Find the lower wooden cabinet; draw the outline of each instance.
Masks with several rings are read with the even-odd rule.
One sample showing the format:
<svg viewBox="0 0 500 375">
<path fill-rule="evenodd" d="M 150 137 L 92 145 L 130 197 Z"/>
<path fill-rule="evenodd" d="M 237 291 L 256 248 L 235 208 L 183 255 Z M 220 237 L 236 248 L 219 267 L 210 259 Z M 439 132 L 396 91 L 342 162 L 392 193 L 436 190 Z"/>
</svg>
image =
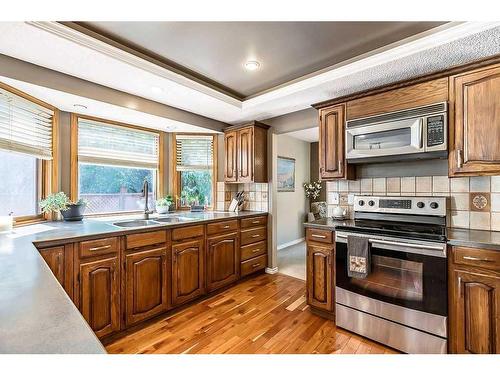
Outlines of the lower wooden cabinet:
<svg viewBox="0 0 500 375">
<path fill-rule="evenodd" d="M 79 304 L 80 310 L 83 316 L 99 338 L 120 330 L 120 272 L 119 261 L 117 257 L 103 259 L 79 263 Z"/>
<path fill-rule="evenodd" d="M 168 297 L 169 288 L 167 274 L 167 249 L 164 247 L 157 248 L 139 251 L 125 255 L 125 325 L 129 326 L 152 317 L 166 311 L 169 308 Z"/>
<path fill-rule="evenodd" d="M 307 242 L 307 301 L 310 306 L 324 311 L 330 313 L 334 312 L 334 245 L 326 245 L 318 243 Z"/>
<path fill-rule="evenodd" d="M 204 238 L 178 243 L 172 244 L 172 304 L 176 306 L 191 300 L 203 294 L 205 289 L 204 286 Z"/>
<path fill-rule="evenodd" d="M 486 250 L 456 247 L 451 250 L 449 273 L 449 316 L 450 320 L 449 351 L 453 353 L 466 354 L 487 354 L 500 353 L 500 259 L 497 252 Z M 464 265 L 475 261 L 479 266 Z"/>
<path fill-rule="evenodd" d="M 211 237 L 207 238 L 206 258 L 207 290 L 210 292 L 230 284 L 239 279 L 240 248 L 239 250 L 238 232 L 234 232 L 229 234 Z"/>
<path fill-rule="evenodd" d="M 63 287 L 70 298 L 73 299 L 73 290 L 74 286 L 73 273 L 73 245 L 71 244 L 64 245 L 40 249 L 38 250 L 56 278 Z"/>
</svg>

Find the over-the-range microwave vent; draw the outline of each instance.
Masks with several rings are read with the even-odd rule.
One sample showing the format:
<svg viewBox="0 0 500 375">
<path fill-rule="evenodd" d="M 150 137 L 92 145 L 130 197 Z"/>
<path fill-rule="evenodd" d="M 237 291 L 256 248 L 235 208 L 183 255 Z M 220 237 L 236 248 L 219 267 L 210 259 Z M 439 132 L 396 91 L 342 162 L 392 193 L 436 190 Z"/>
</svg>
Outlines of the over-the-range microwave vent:
<svg viewBox="0 0 500 375">
<path fill-rule="evenodd" d="M 431 115 L 435 113 L 441 113 L 447 111 L 447 103 L 445 102 L 435 104 L 399 111 L 387 113 L 379 115 L 368 117 L 347 121 L 346 124 L 347 128 L 351 128 L 361 126 L 370 125 L 409 118 L 425 116 Z"/>
</svg>

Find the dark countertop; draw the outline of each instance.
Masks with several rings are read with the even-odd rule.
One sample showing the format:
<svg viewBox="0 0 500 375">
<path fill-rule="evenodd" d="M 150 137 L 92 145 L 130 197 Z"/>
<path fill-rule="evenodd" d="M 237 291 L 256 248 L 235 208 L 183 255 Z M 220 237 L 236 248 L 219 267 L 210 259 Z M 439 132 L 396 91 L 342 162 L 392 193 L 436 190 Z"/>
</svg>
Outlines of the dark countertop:
<svg viewBox="0 0 500 375">
<path fill-rule="evenodd" d="M 167 227 L 183 226 L 212 221 L 261 215 L 268 213 L 245 211 L 240 213 L 220 212 L 194 213 L 184 212 L 181 216 L 190 216 L 195 220 L 173 224 L 162 224 L 158 226 L 137 228 L 119 228 L 110 223 L 140 217 L 135 216 L 85 220 L 81 222 L 50 222 L 15 228 L 11 234 L 0 234 L 0 353 L 106 353 L 104 348 L 64 290 L 53 275 L 33 243 L 73 242 L 89 237 L 112 234 L 121 235 L 132 232 L 152 230 Z"/>
<path fill-rule="evenodd" d="M 496 231 L 451 228 L 447 228 L 448 245 L 481 248 L 495 250 L 500 250 L 500 232 Z M 354 220 L 347 220 L 341 221 L 330 218 L 325 218 L 310 222 L 304 223 L 304 227 L 314 228 L 334 230 L 343 226 L 350 225 L 354 225 Z"/>
</svg>

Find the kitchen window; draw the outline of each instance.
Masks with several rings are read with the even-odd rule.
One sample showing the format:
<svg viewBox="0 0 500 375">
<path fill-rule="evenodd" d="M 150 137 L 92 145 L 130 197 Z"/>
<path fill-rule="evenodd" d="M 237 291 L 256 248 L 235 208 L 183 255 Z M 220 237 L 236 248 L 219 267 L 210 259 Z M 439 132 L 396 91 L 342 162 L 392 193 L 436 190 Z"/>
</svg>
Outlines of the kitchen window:
<svg viewBox="0 0 500 375">
<path fill-rule="evenodd" d="M 38 204 L 41 199 L 57 189 L 57 149 L 56 145 L 58 113 L 57 109 L 43 102 L 5 84 L 0 84 L 0 181 L 0 216 L 12 214 L 17 224 L 40 221 L 51 217 L 51 215 L 42 215 Z"/>
<path fill-rule="evenodd" d="M 162 165 L 161 150 L 163 143 L 163 133 L 156 131 L 110 121 L 81 116 L 72 114 L 72 141 L 77 152 L 72 154 L 72 181 L 71 194 L 73 200 L 83 199 L 87 202 L 86 215 L 135 212 L 144 210 L 144 199 L 142 190 L 144 179 L 149 182 L 148 196 L 150 209 L 154 209 L 154 205 L 158 192 L 162 192 Z"/>
<path fill-rule="evenodd" d="M 216 135 L 196 134 L 180 134 L 178 133 L 174 135 L 175 177 L 175 194 L 180 208 L 186 208 L 192 205 L 204 205 L 210 208 L 213 208 L 215 186 L 216 170 Z"/>
</svg>

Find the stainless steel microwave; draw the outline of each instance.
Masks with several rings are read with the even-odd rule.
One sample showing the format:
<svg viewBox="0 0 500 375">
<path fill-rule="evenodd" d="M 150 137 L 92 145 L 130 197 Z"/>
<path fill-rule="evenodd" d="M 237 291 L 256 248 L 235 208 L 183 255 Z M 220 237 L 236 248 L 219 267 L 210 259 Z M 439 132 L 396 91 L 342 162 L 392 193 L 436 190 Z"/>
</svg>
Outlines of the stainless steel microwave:
<svg viewBox="0 0 500 375">
<path fill-rule="evenodd" d="M 349 163 L 360 163 L 429 158 L 447 158 L 447 138 L 448 128 L 447 124 L 448 110 L 446 102 L 436 104 L 347 121 L 346 126 L 346 157 Z"/>
</svg>

